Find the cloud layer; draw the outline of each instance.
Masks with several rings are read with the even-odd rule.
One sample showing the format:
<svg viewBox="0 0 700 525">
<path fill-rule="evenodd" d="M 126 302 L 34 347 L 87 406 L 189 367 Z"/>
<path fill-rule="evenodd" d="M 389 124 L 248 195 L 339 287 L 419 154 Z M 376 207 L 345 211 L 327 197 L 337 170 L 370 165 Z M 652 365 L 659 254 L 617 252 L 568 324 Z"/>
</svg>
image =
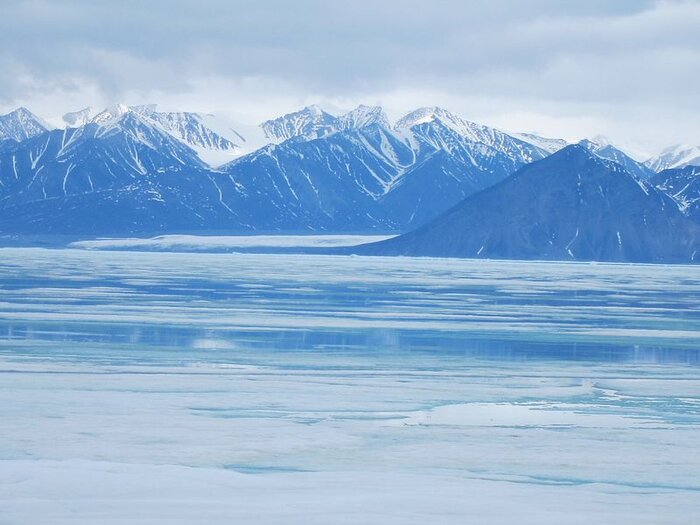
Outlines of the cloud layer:
<svg viewBox="0 0 700 525">
<path fill-rule="evenodd" d="M 550 0 L 471 2 L 452 0 L 379 2 L 363 0 L 332 2 L 319 0 L 193 1 L 185 0 L 61 1 L 19 0 L 4 8 L 0 24 L 0 108 L 8 110 L 21 104 L 49 117 L 87 105 L 101 106 L 117 101 L 132 103 L 157 102 L 186 109 L 218 111 L 260 119 L 315 101 L 334 108 L 381 102 L 394 114 L 422 105 L 444 105 L 468 118 L 499 126 L 575 138 L 600 132 L 651 149 L 676 141 L 700 143 L 700 115 L 696 93 L 700 78 L 700 3 L 687 1 L 607 1 L 567 2 Z"/>
</svg>

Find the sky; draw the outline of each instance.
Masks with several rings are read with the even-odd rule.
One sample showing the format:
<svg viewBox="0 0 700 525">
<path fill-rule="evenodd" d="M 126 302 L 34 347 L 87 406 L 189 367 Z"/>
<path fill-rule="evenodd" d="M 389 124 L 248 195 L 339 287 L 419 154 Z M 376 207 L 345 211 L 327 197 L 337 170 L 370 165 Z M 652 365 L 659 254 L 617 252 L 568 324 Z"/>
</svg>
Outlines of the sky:
<svg viewBox="0 0 700 525">
<path fill-rule="evenodd" d="M 610 0 L 567 1 L 370 0 L 196 0 L 0 0 L 0 110 L 4 113 L 22 105 L 53 122 L 60 122 L 63 113 L 91 106 L 97 110 L 118 102 L 129 104 L 158 103 L 161 109 L 213 112 L 251 124 L 316 103 L 335 113 L 361 104 L 382 104 L 392 119 L 421 106 L 442 106 L 470 120 L 508 130 L 531 132 L 573 140 L 602 134 L 641 157 L 674 143 L 700 144 L 700 1 Z"/>
</svg>

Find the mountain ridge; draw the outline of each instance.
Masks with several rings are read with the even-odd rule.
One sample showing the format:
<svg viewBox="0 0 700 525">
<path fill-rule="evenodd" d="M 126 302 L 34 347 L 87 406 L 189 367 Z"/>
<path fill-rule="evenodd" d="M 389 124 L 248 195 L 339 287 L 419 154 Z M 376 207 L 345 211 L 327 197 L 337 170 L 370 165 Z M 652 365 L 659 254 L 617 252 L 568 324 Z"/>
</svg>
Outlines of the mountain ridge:
<svg viewBox="0 0 700 525">
<path fill-rule="evenodd" d="M 464 200 L 434 220 L 411 232 L 379 243 L 361 246 L 349 251 L 369 255 L 396 255 L 454 257 L 616 261 L 621 262 L 696 262 L 700 255 L 700 227 L 681 213 L 675 201 L 649 183 L 630 173 L 620 164 L 597 157 L 581 145 L 571 145 L 544 159 L 525 166 L 506 179 Z"/>
</svg>

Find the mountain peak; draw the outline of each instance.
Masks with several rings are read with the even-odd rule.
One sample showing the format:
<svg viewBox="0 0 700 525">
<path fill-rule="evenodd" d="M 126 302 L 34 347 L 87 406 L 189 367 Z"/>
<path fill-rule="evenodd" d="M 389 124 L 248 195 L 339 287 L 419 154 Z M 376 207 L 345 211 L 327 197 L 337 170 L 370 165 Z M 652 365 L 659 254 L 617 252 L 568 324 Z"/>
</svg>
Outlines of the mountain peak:
<svg viewBox="0 0 700 525">
<path fill-rule="evenodd" d="M 356 129 L 376 124 L 386 128 L 390 127 L 389 121 L 381 106 L 369 106 L 361 104 L 361 105 L 338 118 L 338 126 L 340 130 L 351 129 Z"/>
<path fill-rule="evenodd" d="M 676 144 L 665 149 L 656 157 L 647 160 L 644 164 L 654 171 L 658 172 L 666 169 L 683 167 L 691 165 L 694 166 L 700 165 L 700 146 L 693 146 L 685 144 Z"/>
<path fill-rule="evenodd" d="M 16 109 L 8 114 L 9 115 L 15 115 L 23 117 L 29 117 L 38 118 L 29 110 L 25 107 L 21 106 Z"/>
<path fill-rule="evenodd" d="M 433 106 L 420 108 L 411 112 L 402 118 L 396 123 L 395 128 L 400 131 L 405 130 L 410 130 L 419 125 L 437 123 L 452 131 L 458 135 L 470 141 L 488 144 L 492 143 L 495 139 L 497 135 L 505 135 L 495 129 L 466 120 L 455 114 L 441 107 Z"/>
<path fill-rule="evenodd" d="M 420 255 L 424 256 L 617 261 L 640 262 L 693 262 L 700 251 L 700 228 L 671 204 L 670 198 L 625 170 L 618 164 L 601 159 L 580 144 L 573 144 L 539 161 L 528 164 L 503 181 L 469 197 L 433 221 L 414 231 L 386 241 L 358 248 L 355 253 L 383 255 Z"/>
<path fill-rule="evenodd" d="M 458 117 L 445 109 L 436 106 L 419 108 L 410 112 L 396 122 L 395 127 L 397 129 L 409 129 L 414 126 L 435 121 L 435 120 L 446 121 L 451 122 L 449 121 L 462 120 Z"/>
<path fill-rule="evenodd" d="M 614 162 L 622 166 L 630 173 L 638 178 L 646 180 L 650 179 L 654 173 L 645 165 L 633 159 L 623 151 L 616 147 L 606 138 L 598 136 L 591 140 L 587 139 L 581 140 L 578 144 L 586 149 L 596 156 L 603 159 Z"/>
<path fill-rule="evenodd" d="M 264 132 L 267 139 L 277 142 L 282 142 L 292 138 L 300 137 L 309 140 L 328 135 L 336 130 L 337 118 L 324 111 L 317 105 L 310 105 L 298 111 L 286 114 L 277 118 L 263 122 L 260 126 Z"/>
<path fill-rule="evenodd" d="M 614 145 L 612 141 L 606 136 L 599 134 L 591 138 L 590 141 L 602 147 Z"/>
<path fill-rule="evenodd" d="M 92 108 L 89 106 L 80 110 L 64 114 L 62 118 L 68 127 L 79 127 L 85 125 L 91 121 Z"/>
<path fill-rule="evenodd" d="M 536 133 L 521 132 L 512 134 L 514 137 L 527 143 L 539 148 L 544 151 L 550 154 L 560 150 L 569 144 L 566 140 L 546 137 L 540 135 Z"/>
<path fill-rule="evenodd" d="M 130 111 L 129 107 L 120 103 L 118 103 L 108 107 L 104 110 L 93 117 L 91 120 L 92 123 L 103 125 L 109 124 L 117 120 L 124 115 Z"/>
<path fill-rule="evenodd" d="M 324 112 L 324 110 L 317 104 L 312 104 L 305 107 L 300 111 L 302 112 L 306 112 L 316 116 L 321 116 Z"/>
<path fill-rule="evenodd" d="M 25 140 L 49 130 L 52 127 L 35 115 L 25 107 L 20 107 L 5 115 L 0 116 L 0 140 L 11 139 L 17 141 Z"/>
<path fill-rule="evenodd" d="M 585 139 L 577 143 L 568 145 L 547 157 L 540 162 L 558 162 L 563 161 L 569 163 L 575 163 L 579 165 L 584 162 L 594 162 L 607 165 L 602 158 L 595 154 L 589 147 L 591 143 Z"/>
</svg>

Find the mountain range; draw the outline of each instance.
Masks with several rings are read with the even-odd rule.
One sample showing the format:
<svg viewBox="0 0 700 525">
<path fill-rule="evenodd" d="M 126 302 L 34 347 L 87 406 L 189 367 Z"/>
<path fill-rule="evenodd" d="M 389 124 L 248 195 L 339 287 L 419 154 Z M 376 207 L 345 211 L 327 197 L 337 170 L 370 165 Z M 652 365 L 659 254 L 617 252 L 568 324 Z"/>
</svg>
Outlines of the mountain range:
<svg viewBox="0 0 700 525">
<path fill-rule="evenodd" d="M 361 106 L 338 117 L 314 105 L 253 126 L 243 126 L 209 114 L 159 111 L 156 105 L 128 106 L 119 104 L 95 113 L 89 108 L 65 114 L 63 128 L 54 128 L 24 108 L 0 117 L 0 234 L 134 235 L 206 231 L 249 232 L 334 232 L 409 231 L 430 223 L 455 205 L 508 179 L 515 172 L 569 147 L 567 141 L 523 133 L 510 133 L 471 122 L 439 107 L 415 109 L 392 124 L 381 107 Z M 579 142 L 578 147 L 597 159 L 616 165 L 636 181 L 670 196 L 669 203 L 690 219 L 698 219 L 698 170 L 682 166 L 695 163 L 692 148 L 677 148 L 642 164 L 606 140 L 599 138 Z M 524 199 L 548 191 L 538 181 Z"/>
<path fill-rule="evenodd" d="M 662 191 L 636 176 L 620 164 L 596 156 L 584 145 L 570 145 L 544 159 L 525 166 L 503 181 L 471 196 L 433 221 L 409 233 L 378 243 L 362 246 L 351 251 L 361 254 L 493 258 L 655 262 L 692 262 L 700 259 L 700 225 L 684 215 L 674 200 Z"/>
<path fill-rule="evenodd" d="M 231 127 L 217 130 L 206 116 L 193 113 L 158 112 L 154 106 L 115 106 L 93 115 L 89 108 L 65 115 L 65 129 L 49 129 L 24 109 L 2 118 L 14 135 L 0 144 L 0 228 L 5 232 L 87 234 L 130 234 L 188 230 L 283 231 L 403 231 L 432 218 L 466 196 L 504 178 L 519 167 L 550 153 L 536 144 L 491 128 L 468 122 L 440 108 L 426 108 L 411 112 L 392 126 L 381 108 L 362 106 L 336 118 L 314 105 L 262 124 L 247 136 Z M 228 153 L 233 160 L 217 167 L 207 163 L 202 151 Z"/>
</svg>

